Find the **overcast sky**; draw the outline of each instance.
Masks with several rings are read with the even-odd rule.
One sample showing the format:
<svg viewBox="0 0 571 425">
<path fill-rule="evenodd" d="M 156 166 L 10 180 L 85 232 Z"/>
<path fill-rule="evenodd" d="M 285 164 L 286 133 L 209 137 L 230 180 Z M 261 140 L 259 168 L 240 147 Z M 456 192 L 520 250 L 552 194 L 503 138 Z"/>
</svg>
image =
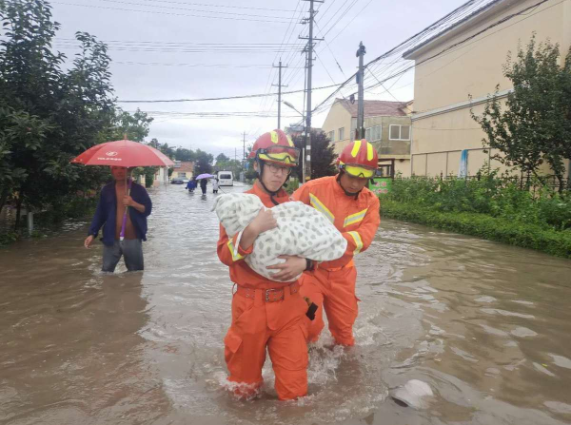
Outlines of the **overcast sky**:
<svg viewBox="0 0 571 425">
<path fill-rule="evenodd" d="M 298 40 L 298 35 L 307 36 L 308 25 L 300 25 L 300 17 L 308 17 L 309 2 L 293 0 L 60 0 L 52 2 L 54 17 L 61 25 L 54 47 L 70 56 L 78 51 L 69 42 L 76 31 L 86 31 L 109 43 L 113 86 L 119 100 L 150 100 L 236 96 L 277 92 L 277 70 L 272 68 L 280 60 L 290 68 L 284 70 L 283 82 L 289 85 L 284 91 L 302 90 L 304 85 L 303 56 L 299 53 L 303 40 Z M 366 61 L 378 56 L 432 23 L 462 4 L 465 0 L 410 0 L 403 2 L 380 0 L 327 0 L 322 4 L 316 4 L 316 36 L 325 35 L 326 42 L 317 43 L 313 82 L 314 88 L 342 82 L 354 72 L 358 63 L 355 54 L 361 40 L 367 48 Z M 172 145 L 205 150 L 216 156 L 221 152 L 233 158 L 236 147 L 240 159 L 242 148 L 242 133 L 246 132 L 247 145 L 252 143 L 256 136 L 277 127 L 277 97 L 188 103 L 152 103 L 120 104 L 126 110 L 133 111 L 138 107 L 145 111 L 159 112 L 206 112 L 225 113 L 223 117 L 211 118 L 165 115 L 156 115 L 149 136 Z M 391 85 L 390 93 L 376 90 L 366 94 L 365 98 L 408 101 L 413 98 L 413 73 L 409 72 Z M 297 113 L 282 106 L 282 127 L 298 121 Z M 283 97 L 301 111 L 303 107 L 303 94 L 290 94 Z M 335 89 L 330 88 L 314 91 L 313 107 Z M 314 117 L 314 126 L 320 126 L 326 115 L 327 110 Z M 265 118 L 254 116 L 227 116 L 228 112 L 273 116 Z"/>
</svg>

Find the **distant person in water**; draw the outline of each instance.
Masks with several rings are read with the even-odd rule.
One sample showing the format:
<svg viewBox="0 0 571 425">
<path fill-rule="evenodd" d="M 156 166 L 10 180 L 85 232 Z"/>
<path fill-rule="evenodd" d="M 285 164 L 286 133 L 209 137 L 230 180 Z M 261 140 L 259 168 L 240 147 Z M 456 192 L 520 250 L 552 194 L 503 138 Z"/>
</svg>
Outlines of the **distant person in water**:
<svg viewBox="0 0 571 425">
<path fill-rule="evenodd" d="M 200 185 L 202 192 L 203 196 L 204 195 L 206 194 L 207 184 L 207 179 L 201 179 L 200 181 Z"/>
<path fill-rule="evenodd" d="M 112 166 L 111 171 L 115 181 L 108 184 L 102 189 L 96 211 L 91 223 L 87 237 L 84 242 L 85 248 L 89 248 L 103 225 L 103 235 L 101 239 L 104 245 L 102 272 L 114 272 L 115 268 L 123 255 L 127 271 L 135 271 L 144 270 L 144 264 L 142 242 L 146 240 L 147 226 L 147 218 L 152 212 L 152 203 L 145 188 L 137 183 L 131 182 L 130 195 L 127 179 L 131 171 L 124 167 Z M 128 211 L 123 241 L 119 240 L 126 207 Z"/>
<path fill-rule="evenodd" d="M 218 193 L 219 186 L 219 182 L 218 179 L 213 179 L 212 183 L 213 189 L 213 193 L 216 194 Z"/>
<path fill-rule="evenodd" d="M 188 189 L 190 193 L 193 193 L 197 186 L 197 184 L 196 180 L 192 179 L 187 183 L 186 189 Z"/>
</svg>

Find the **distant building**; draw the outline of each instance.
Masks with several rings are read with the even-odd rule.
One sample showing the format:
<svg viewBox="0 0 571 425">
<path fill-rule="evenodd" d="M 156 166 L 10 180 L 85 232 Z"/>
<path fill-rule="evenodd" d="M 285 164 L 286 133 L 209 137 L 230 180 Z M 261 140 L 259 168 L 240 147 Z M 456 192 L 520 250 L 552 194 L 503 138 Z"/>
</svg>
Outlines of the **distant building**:
<svg viewBox="0 0 571 425">
<path fill-rule="evenodd" d="M 412 102 L 399 102 L 372 100 L 364 100 L 365 116 L 364 120 L 365 134 L 365 139 L 375 146 L 379 155 L 379 164 L 382 175 L 391 175 L 395 173 L 400 173 L 405 176 L 410 176 L 410 158 L 411 120 L 410 115 Z M 336 99 L 329 112 L 322 127 L 323 130 L 334 145 L 337 155 L 355 138 L 355 129 L 357 125 L 357 102 L 353 103 L 345 99 Z"/>
<path fill-rule="evenodd" d="M 191 180 L 194 176 L 194 162 L 188 161 L 174 161 L 175 165 L 172 173 L 170 177 L 171 179 L 178 178 L 187 179 Z"/>
</svg>

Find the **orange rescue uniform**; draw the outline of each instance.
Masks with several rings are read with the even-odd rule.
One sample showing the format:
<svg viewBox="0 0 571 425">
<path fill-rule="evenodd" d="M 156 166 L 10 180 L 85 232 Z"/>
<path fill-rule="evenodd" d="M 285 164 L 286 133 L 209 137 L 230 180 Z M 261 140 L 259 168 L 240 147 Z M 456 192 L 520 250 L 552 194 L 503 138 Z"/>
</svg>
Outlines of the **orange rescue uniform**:
<svg viewBox="0 0 571 425">
<path fill-rule="evenodd" d="M 221 225 L 217 249 L 220 260 L 230 268 L 230 278 L 237 286 L 232 302 L 232 323 L 224 339 L 225 349 L 225 358 L 230 374 L 229 381 L 237 383 L 235 393 L 242 396 L 254 396 L 263 382 L 262 370 L 268 349 L 275 375 L 275 387 L 280 400 L 294 399 L 307 394 L 307 367 L 308 363 L 306 313 L 309 306 L 299 294 L 299 282 L 285 283 L 273 282 L 253 271 L 243 259 L 252 252 L 253 246 L 246 250 L 236 245 L 238 234 L 230 239 Z M 248 193 L 257 195 L 268 209 L 274 206 L 269 195 L 256 185 Z M 274 199 L 279 203 L 290 201 L 288 194 L 282 190 Z"/>
<path fill-rule="evenodd" d="M 353 259 L 355 255 L 366 250 L 370 245 L 380 224 L 380 203 L 376 195 L 365 187 L 357 196 L 347 196 L 337 180 L 337 176 L 315 179 L 306 183 L 293 194 L 293 199 L 312 206 L 326 216 L 344 236 L 348 243 L 346 253 L 339 259 L 334 261 L 319 263 L 313 272 L 305 272 L 301 279 L 301 294 L 319 306 L 315 318 L 309 326 L 309 342 L 316 342 L 324 326 L 322 311 L 324 307 L 329 323 L 329 329 L 337 344 L 348 346 L 354 345 L 354 338 L 352 328 L 358 313 L 358 308 L 355 290 L 357 274 Z"/>
</svg>

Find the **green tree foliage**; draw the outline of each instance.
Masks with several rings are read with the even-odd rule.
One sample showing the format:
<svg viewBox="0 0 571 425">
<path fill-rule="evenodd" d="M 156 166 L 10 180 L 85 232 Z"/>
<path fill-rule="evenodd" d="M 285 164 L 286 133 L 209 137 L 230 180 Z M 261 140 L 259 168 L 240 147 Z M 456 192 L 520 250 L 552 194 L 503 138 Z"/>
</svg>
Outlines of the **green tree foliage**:
<svg viewBox="0 0 571 425">
<path fill-rule="evenodd" d="M 77 196 L 98 188 L 109 175 L 108 169 L 101 167 L 88 167 L 72 164 L 70 160 L 95 144 L 123 138 L 124 133 L 133 140 L 142 141 L 148 132 L 151 119 L 141 110 L 131 114 L 116 108 L 109 69 L 110 61 L 106 45 L 87 33 L 77 32 L 76 37 L 82 48 L 72 61 L 64 64 L 67 58 L 52 48 L 52 41 L 60 25 L 52 20 L 51 5 L 45 0 L 0 0 L 0 208 L 8 201 L 16 203 L 19 212 L 23 204 L 29 209 L 51 208 L 65 213 L 64 206 Z"/>
<path fill-rule="evenodd" d="M 240 174 L 243 170 L 242 162 L 238 160 L 228 158 L 225 154 L 221 153 L 216 157 L 216 161 L 214 167 L 214 171 L 233 171 L 235 178 L 238 178 Z"/>
<path fill-rule="evenodd" d="M 197 175 L 205 173 L 209 173 L 209 174 L 213 172 L 213 168 L 212 164 L 214 160 L 213 156 L 199 149 L 197 149 L 195 153 L 196 155 L 195 170 L 194 174 Z"/>
<path fill-rule="evenodd" d="M 110 139 L 115 140 L 121 140 L 125 138 L 132 141 L 141 142 L 148 136 L 150 129 L 150 125 L 153 119 L 144 112 L 138 109 L 132 114 L 121 109 L 117 108 L 114 116 L 112 134 Z"/>
<path fill-rule="evenodd" d="M 225 154 L 221 153 L 216 158 L 216 164 L 229 162 L 231 160 Z"/>
<path fill-rule="evenodd" d="M 565 170 L 563 159 L 571 159 L 571 50 L 567 55 L 563 67 L 560 66 L 560 56 L 559 47 L 548 42 L 536 46 L 536 40 L 533 36 L 525 51 L 519 48 L 517 60 L 513 61 L 510 54 L 503 74 L 513 83 L 513 91 L 507 97 L 505 112 L 502 109 L 497 86 L 495 95 L 489 100 L 482 116 L 477 116 L 471 110 L 472 118 L 479 123 L 486 134 L 487 138 L 483 140 L 485 147 L 499 150 L 502 154 L 497 154 L 494 158 L 509 166 L 517 166 L 525 173 L 530 173 L 540 179 L 539 168 L 543 162 L 548 162 L 555 176 L 559 179 L 561 189 Z"/>
<path fill-rule="evenodd" d="M 104 141 L 114 117 L 114 108 L 108 68 L 110 60 L 106 51 L 106 46 L 87 34 L 77 32 L 76 37 L 82 47 L 68 71 L 61 70 L 66 56 L 52 51 L 51 42 L 60 25 L 52 21 L 50 5 L 44 0 L 17 0 L 8 2 L 0 1 L 1 40 L 0 45 L 0 137 L 3 175 L 0 181 L 0 197 L 4 202 L 14 196 L 19 210 L 24 202 L 28 208 L 37 208 L 49 204 L 57 208 L 63 198 L 98 185 L 106 174 L 104 170 L 71 165 L 69 160 L 92 145 Z"/>
<path fill-rule="evenodd" d="M 311 179 L 334 175 L 337 173 L 335 162 L 337 156 L 334 152 L 334 148 L 329 139 L 323 131 L 318 131 L 312 130 L 311 145 Z M 305 145 L 305 136 L 298 136 L 293 139 L 295 145 L 300 151 L 300 160 L 296 170 L 296 171 L 301 181 L 302 169 L 303 162 L 301 156 L 302 149 Z"/>
<path fill-rule="evenodd" d="M 197 153 L 193 150 L 180 147 L 178 147 L 175 151 L 174 156 L 176 160 L 193 162 L 197 160 Z"/>
</svg>

